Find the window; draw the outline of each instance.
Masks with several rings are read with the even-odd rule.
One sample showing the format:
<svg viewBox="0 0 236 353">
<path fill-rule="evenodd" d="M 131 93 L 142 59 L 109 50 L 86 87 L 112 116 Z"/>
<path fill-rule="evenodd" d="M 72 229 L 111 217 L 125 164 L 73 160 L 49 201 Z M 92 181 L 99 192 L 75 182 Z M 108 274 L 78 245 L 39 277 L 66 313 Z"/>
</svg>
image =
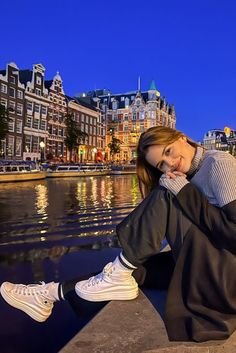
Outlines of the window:
<svg viewBox="0 0 236 353">
<path fill-rule="evenodd" d="M 9 157 L 13 156 L 14 152 L 14 137 L 12 136 L 8 136 L 8 141 L 7 154 Z"/>
<path fill-rule="evenodd" d="M 7 85 L 6 85 L 2 83 L 1 84 L 1 93 L 3 93 L 7 94 Z"/>
<path fill-rule="evenodd" d="M 117 103 L 118 102 L 114 101 L 112 103 L 112 108 L 113 110 L 117 110 Z"/>
<path fill-rule="evenodd" d="M 36 88 L 36 95 L 41 96 L 41 89 Z"/>
<path fill-rule="evenodd" d="M 128 115 L 126 113 L 124 116 L 124 121 L 128 121 Z"/>
<path fill-rule="evenodd" d="M 46 130 L 46 120 L 42 119 L 40 123 L 40 129 L 42 130 Z"/>
<path fill-rule="evenodd" d="M 27 110 L 32 111 L 33 109 L 33 103 L 29 101 L 27 101 Z"/>
<path fill-rule="evenodd" d="M 93 119 L 94 118 L 90 117 L 90 122 L 91 126 L 93 123 Z"/>
<path fill-rule="evenodd" d="M 9 96 L 15 98 L 15 89 L 11 87 L 9 89 Z"/>
<path fill-rule="evenodd" d="M 23 91 L 21 91 L 17 90 L 17 98 L 19 99 L 23 99 Z"/>
<path fill-rule="evenodd" d="M 40 105 L 39 104 L 35 104 L 34 111 L 37 113 L 41 112 L 40 111 Z"/>
<path fill-rule="evenodd" d="M 90 117 L 86 116 L 86 123 L 89 123 L 89 118 Z"/>
<path fill-rule="evenodd" d="M 37 76 L 36 78 L 36 82 L 38 85 L 42 85 L 41 84 L 42 81 L 40 76 Z"/>
<path fill-rule="evenodd" d="M 41 110 L 42 115 L 46 115 L 47 113 L 47 107 L 43 106 L 42 105 Z"/>
<path fill-rule="evenodd" d="M 125 99 L 125 97 L 121 97 L 121 101 L 124 101 Z"/>
<path fill-rule="evenodd" d="M 125 125 L 124 127 L 124 131 L 128 131 L 128 125 Z"/>
<path fill-rule="evenodd" d="M 81 121 L 84 122 L 84 114 L 82 114 L 81 117 Z"/>
<path fill-rule="evenodd" d="M 31 136 L 27 135 L 25 135 L 25 151 L 27 152 L 31 152 Z"/>
<path fill-rule="evenodd" d="M 23 111 L 23 105 L 18 103 L 17 104 L 17 108 L 16 109 L 17 115 L 22 115 Z"/>
<path fill-rule="evenodd" d="M 18 133 L 22 133 L 22 120 L 17 119 L 16 122 L 16 132 Z"/>
<path fill-rule="evenodd" d="M 89 133 L 92 134 L 92 126 L 90 126 L 90 128 Z"/>
<path fill-rule="evenodd" d="M 4 106 L 6 109 L 7 107 L 7 100 L 6 100 L 2 98 L 1 99 L 0 104 Z"/>
<path fill-rule="evenodd" d="M 125 99 L 125 107 L 128 108 L 129 106 L 129 98 L 127 96 Z"/>
<path fill-rule="evenodd" d="M 10 83 L 15 84 L 15 77 L 14 76 L 10 76 L 9 81 Z"/>
<path fill-rule="evenodd" d="M 145 116 L 144 111 L 140 111 L 139 114 L 139 119 L 142 120 L 143 120 Z"/>
<path fill-rule="evenodd" d="M 96 132 L 96 127 L 94 127 L 93 130 L 93 134 L 96 135 L 97 131 Z"/>
<path fill-rule="evenodd" d="M 11 112 L 14 112 L 15 110 L 15 102 L 14 101 L 10 101 L 9 104 L 9 108 Z"/>
<path fill-rule="evenodd" d="M 8 124 L 9 133 L 10 132 L 14 132 L 14 130 L 15 120 L 11 118 L 10 117 Z"/>
<path fill-rule="evenodd" d="M 39 149 L 39 144 L 38 137 L 36 136 L 32 136 L 32 145 L 33 151 L 31 152 L 38 153 Z"/>
<path fill-rule="evenodd" d="M 21 156 L 22 148 L 22 138 L 18 137 L 16 137 L 16 156 L 19 156 L 17 157 Z"/>
<path fill-rule="evenodd" d="M 136 120 L 136 113 L 133 113 L 132 118 L 132 120 Z"/>
<path fill-rule="evenodd" d="M 32 117 L 27 116 L 26 121 L 26 127 L 27 127 L 31 128 L 32 126 Z"/>
<path fill-rule="evenodd" d="M 34 129 L 38 129 L 39 127 L 39 119 L 35 118 L 34 117 L 33 123 L 33 127 Z"/>
</svg>

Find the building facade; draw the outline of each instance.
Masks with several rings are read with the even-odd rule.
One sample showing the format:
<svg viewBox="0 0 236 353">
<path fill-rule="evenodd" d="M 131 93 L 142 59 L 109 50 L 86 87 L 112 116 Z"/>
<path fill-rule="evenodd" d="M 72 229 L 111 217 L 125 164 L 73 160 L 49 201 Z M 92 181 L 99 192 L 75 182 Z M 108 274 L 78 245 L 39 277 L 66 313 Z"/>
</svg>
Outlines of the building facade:
<svg viewBox="0 0 236 353">
<path fill-rule="evenodd" d="M 236 131 L 227 127 L 223 128 L 225 129 L 214 129 L 207 131 L 204 135 L 203 142 L 203 146 L 207 149 L 213 149 L 225 151 L 235 156 L 236 156 Z"/>
<path fill-rule="evenodd" d="M 176 128 L 176 117 L 174 105 L 169 105 L 166 101 L 165 97 L 161 97 L 159 92 L 156 88 L 153 80 L 148 91 L 136 91 L 118 94 L 113 94 L 108 91 L 94 91 L 91 95 L 96 96 L 100 101 L 100 105 L 102 117 L 106 130 L 106 159 L 110 160 L 115 158 L 115 162 L 128 162 L 136 158 L 136 147 L 141 133 L 145 131 L 150 127 L 159 125 L 168 126 L 172 128 Z M 111 158 L 110 150 L 107 146 L 111 141 L 113 135 L 121 141 L 120 148 L 120 153 L 117 154 Z"/>
<path fill-rule="evenodd" d="M 0 104 L 4 106 L 6 109 L 9 108 L 9 118 L 8 133 L 5 139 L 1 141 L 1 145 L 0 158 L 11 159 L 22 159 L 23 155 L 23 130 L 25 111 L 24 100 L 25 102 L 25 86 L 20 82 L 20 78 L 19 69 L 15 63 L 9 63 L 6 68 L 6 70 L 0 70 Z"/>
<path fill-rule="evenodd" d="M 0 70 L 0 102 L 5 108 L 9 109 L 9 129 L 5 139 L 1 143 L 0 158 L 19 160 L 25 159 L 32 160 L 51 160 L 56 162 L 63 161 L 68 161 L 70 154 L 65 143 L 66 131 L 65 116 L 72 110 L 74 118 L 78 125 L 78 128 L 87 133 L 88 137 L 85 141 L 83 145 L 79 144 L 77 149 L 73 155 L 73 161 L 95 161 L 100 159 L 104 155 L 105 143 L 105 130 L 103 126 L 99 105 L 99 101 L 82 99 L 77 97 L 73 98 L 67 97 L 64 91 L 61 77 L 58 72 L 52 80 L 45 80 L 45 67 L 41 64 L 34 65 L 32 70 L 20 70 L 15 63 L 8 63 L 5 70 Z"/>
<path fill-rule="evenodd" d="M 33 65 L 33 70 L 20 70 L 20 80 L 25 88 L 24 111 L 23 144 L 23 154 L 22 156 L 24 160 L 38 160 L 42 159 L 45 160 L 45 147 L 48 141 L 48 132 L 47 130 L 48 118 L 49 98 L 48 91 L 45 87 L 44 82 L 44 78 L 45 68 L 40 64 Z"/>
</svg>

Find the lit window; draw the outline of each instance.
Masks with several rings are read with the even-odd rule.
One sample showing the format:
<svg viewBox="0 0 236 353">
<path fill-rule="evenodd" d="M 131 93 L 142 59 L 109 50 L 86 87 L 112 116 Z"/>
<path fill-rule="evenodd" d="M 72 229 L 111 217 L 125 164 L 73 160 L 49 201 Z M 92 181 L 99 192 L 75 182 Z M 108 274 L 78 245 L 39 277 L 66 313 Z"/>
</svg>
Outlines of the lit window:
<svg viewBox="0 0 236 353">
<path fill-rule="evenodd" d="M 21 156 L 22 148 L 22 138 L 18 137 L 16 137 L 16 156 L 19 156 L 17 157 Z"/>
</svg>

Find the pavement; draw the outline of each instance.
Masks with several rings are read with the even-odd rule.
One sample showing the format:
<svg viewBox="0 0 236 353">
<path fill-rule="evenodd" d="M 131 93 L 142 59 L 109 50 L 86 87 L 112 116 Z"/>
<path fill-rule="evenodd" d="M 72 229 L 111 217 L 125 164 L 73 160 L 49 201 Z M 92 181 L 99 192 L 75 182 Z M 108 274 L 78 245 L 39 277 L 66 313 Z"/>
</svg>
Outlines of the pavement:
<svg viewBox="0 0 236 353">
<path fill-rule="evenodd" d="M 228 340 L 222 341 L 210 341 L 202 343 L 186 342 L 169 342 L 162 318 L 141 290 L 137 299 L 129 301 L 111 301 L 58 353 L 157 353 L 236 353 L 236 331 Z"/>
</svg>

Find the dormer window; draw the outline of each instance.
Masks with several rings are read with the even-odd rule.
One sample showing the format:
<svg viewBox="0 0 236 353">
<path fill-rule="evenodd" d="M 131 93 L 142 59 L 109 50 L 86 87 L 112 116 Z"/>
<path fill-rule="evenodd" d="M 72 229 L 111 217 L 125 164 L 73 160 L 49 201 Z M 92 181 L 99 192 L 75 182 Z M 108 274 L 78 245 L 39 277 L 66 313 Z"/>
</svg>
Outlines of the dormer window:
<svg viewBox="0 0 236 353">
<path fill-rule="evenodd" d="M 113 101 L 112 104 L 112 108 L 113 110 L 117 110 L 117 101 Z"/>
<path fill-rule="evenodd" d="M 126 108 L 129 107 L 129 102 L 130 104 L 129 99 L 127 96 L 125 99 L 125 106 Z"/>
</svg>

